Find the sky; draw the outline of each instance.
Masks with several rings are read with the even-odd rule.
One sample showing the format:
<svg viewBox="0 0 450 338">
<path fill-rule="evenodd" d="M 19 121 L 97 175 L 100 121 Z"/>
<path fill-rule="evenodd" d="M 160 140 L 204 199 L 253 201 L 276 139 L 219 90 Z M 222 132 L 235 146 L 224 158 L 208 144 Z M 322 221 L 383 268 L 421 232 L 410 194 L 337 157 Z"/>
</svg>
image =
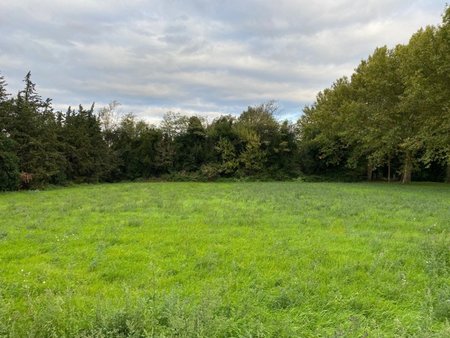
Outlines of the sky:
<svg viewBox="0 0 450 338">
<path fill-rule="evenodd" d="M 224 114 L 239 114 L 249 106 L 276 100 L 279 106 L 277 118 L 295 120 L 300 116 L 304 106 L 312 104 L 318 92 L 332 85 L 335 80 L 343 76 L 350 76 L 362 59 L 366 59 L 378 45 L 392 47 L 400 43 L 407 43 L 411 35 L 421 27 L 440 24 L 446 0 L 225 0 L 218 1 L 210 0 L 52 0 L 0 0 L 0 73 L 6 78 L 9 92 L 14 94 L 23 87 L 23 77 L 30 70 L 40 96 L 51 97 L 56 109 L 66 110 L 68 106 L 91 105 L 94 101 L 98 109 L 115 100 L 120 103 L 119 113 L 131 113 L 152 123 L 157 123 L 167 111 L 194 114 L 211 118 Z"/>
</svg>

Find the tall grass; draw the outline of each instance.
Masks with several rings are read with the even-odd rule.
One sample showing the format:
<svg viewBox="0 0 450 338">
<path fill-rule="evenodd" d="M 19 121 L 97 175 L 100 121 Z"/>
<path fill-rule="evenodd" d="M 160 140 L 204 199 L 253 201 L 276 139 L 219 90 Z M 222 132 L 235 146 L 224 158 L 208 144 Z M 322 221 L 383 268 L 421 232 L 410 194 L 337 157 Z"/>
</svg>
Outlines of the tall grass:
<svg viewBox="0 0 450 338">
<path fill-rule="evenodd" d="M 450 337 L 450 190 L 448 186 L 436 184 L 418 184 L 410 186 L 379 184 L 279 183 L 137 183 L 83 186 L 35 192 L 7 193 L 0 195 L 0 337 L 112 337 L 177 336 L 234 337 L 238 336 L 371 337 L 397 336 Z"/>
</svg>

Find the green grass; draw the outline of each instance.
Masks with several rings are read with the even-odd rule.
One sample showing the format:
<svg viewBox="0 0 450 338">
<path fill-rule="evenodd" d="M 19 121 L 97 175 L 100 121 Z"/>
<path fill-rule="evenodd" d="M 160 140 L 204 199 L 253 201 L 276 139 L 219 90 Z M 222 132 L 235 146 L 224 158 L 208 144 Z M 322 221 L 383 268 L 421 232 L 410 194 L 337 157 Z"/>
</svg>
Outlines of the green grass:
<svg viewBox="0 0 450 338">
<path fill-rule="evenodd" d="M 70 187 L 44 191 L 0 194 L 0 336 L 15 337 L 193 336 L 388 337 L 398 336 L 450 337 L 450 186 L 441 184 L 420 184 L 408 186 L 380 184 L 291 183 L 134 183 Z"/>
</svg>

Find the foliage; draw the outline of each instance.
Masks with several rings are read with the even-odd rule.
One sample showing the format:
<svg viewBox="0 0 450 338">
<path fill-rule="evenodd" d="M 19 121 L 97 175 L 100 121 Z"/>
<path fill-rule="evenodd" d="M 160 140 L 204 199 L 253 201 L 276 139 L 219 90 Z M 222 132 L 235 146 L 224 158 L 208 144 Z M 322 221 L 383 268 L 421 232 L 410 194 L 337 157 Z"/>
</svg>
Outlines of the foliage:
<svg viewBox="0 0 450 338">
<path fill-rule="evenodd" d="M 19 160 L 16 155 L 14 151 L 14 143 L 6 133 L 0 130 L 0 191 L 16 190 L 19 186 Z"/>
<path fill-rule="evenodd" d="M 88 110 L 81 106 L 76 110 L 70 108 L 65 112 L 55 112 L 50 99 L 41 99 L 28 71 L 24 81 L 24 87 L 15 98 L 7 93 L 5 80 L 0 74 L 0 131 L 9 137 L 6 145 L 2 144 L 2 168 L 0 173 L 2 189 L 17 187 L 8 177 L 16 177 L 17 171 L 32 179 L 21 188 L 40 188 L 50 184 L 66 184 L 72 182 L 109 182 L 167 177 L 183 180 L 257 179 L 270 180 L 290 179 L 301 176 L 320 176 L 349 181 L 368 179 L 409 182 L 413 180 L 450 181 L 450 9 L 446 9 L 441 26 L 429 26 L 416 32 L 407 44 L 390 49 L 386 47 L 377 48 L 366 60 L 362 60 L 351 77 L 337 79 L 331 87 L 319 92 L 313 104 L 305 108 L 296 124 L 276 119 L 278 108 L 274 101 L 249 107 L 238 116 L 221 116 L 210 123 L 198 116 L 188 116 L 172 112 L 166 113 L 158 126 L 151 125 L 131 114 L 118 114 L 119 103 L 115 101 L 95 112 L 93 104 Z"/>
<path fill-rule="evenodd" d="M 417 177 L 424 176 L 424 170 L 438 166 L 442 173 L 447 166 L 447 181 L 450 180 L 450 117 L 449 100 L 450 96 L 449 67 L 449 29 L 447 8 L 442 26 L 421 29 L 412 36 L 408 44 L 389 49 L 385 47 L 377 48 L 369 58 L 361 62 L 350 79 L 340 79 L 334 83 L 332 87 L 318 94 L 316 101 L 312 106 L 305 108 L 304 114 L 298 122 L 300 130 L 300 153 L 305 159 L 302 164 L 304 171 L 308 174 L 321 174 L 329 172 L 338 172 L 346 167 L 350 170 L 358 169 L 363 172 L 365 166 L 369 181 L 374 175 L 388 179 L 400 177 L 403 183 L 409 183 L 415 173 Z"/>
<path fill-rule="evenodd" d="M 97 116 L 94 115 L 94 105 L 89 109 L 85 109 L 80 105 L 77 111 L 73 110 L 69 107 L 64 119 L 64 123 L 61 128 L 60 136 L 64 146 L 63 152 L 67 165 L 66 174 L 69 180 L 77 182 L 98 182 L 108 174 L 109 170 L 108 166 L 110 162 L 108 157 L 109 153 L 107 144 L 103 137 L 100 127 L 100 122 Z"/>
</svg>

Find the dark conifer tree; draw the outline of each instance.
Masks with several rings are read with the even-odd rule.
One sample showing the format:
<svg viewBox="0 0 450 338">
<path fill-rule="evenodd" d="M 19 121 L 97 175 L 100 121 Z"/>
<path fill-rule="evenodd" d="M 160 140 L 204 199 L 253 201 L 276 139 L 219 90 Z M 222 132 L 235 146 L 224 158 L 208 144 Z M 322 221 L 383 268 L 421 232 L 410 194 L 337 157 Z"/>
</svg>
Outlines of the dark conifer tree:
<svg viewBox="0 0 450 338">
<path fill-rule="evenodd" d="M 16 148 L 15 143 L 11 138 L 9 131 L 9 127 L 11 103 L 6 88 L 6 82 L 3 76 L 0 74 L 0 191 L 13 190 L 17 189 L 19 185 L 19 160 L 17 157 L 15 152 Z"/>
<path fill-rule="evenodd" d="M 108 157 L 109 151 L 106 142 L 102 136 L 99 119 L 94 113 L 94 105 L 89 109 L 85 109 L 80 105 L 77 112 L 69 108 L 65 116 L 65 122 L 62 131 L 62 136 L 61 138 L 65 145 L 64 150 L 65 159 L 67 162 L 67 178 L 76 182 L 97 182 L 103 180 L 108 176 L 111 169 L 108 164 Z"/>
</svg>

